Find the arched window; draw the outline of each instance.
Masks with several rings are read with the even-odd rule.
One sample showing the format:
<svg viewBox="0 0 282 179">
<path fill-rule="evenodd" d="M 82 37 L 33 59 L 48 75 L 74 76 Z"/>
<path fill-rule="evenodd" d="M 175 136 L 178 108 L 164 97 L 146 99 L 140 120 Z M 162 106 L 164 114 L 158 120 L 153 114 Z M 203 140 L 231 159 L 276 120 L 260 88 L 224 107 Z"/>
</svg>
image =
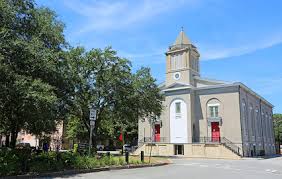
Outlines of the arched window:
<svg viewBox="0 0 282 179">
<path fill-rule="evenodd" d="M 247 136 L 248 130 L 247 131 L 248 127 L 247 120 L 247 116 L 248 112 L 247 114 L 248 110 L 247 112 L 247 107 L 245 99 L 243 99 L 242 102 L 242 119 L 243 123 L 242 121 L 242 126 L 244 134 L 244 136 Z"/>
<path fill-rule="evenodd" d="M 252 104 L 248 105 L 250 106 L 249 109 L 249 129 L 248 129 L 250 132 L 250 134 L 254 139 L 255 135 L 255 120 L 254 109 Z"/>
<path fill-rule="evenodd" d="M 180 69 L 183 68 L 184 57 L 183 53 L 181 53 L 177 54 L 171 55 L 170 64 L 171 62 L 171 69 L 174 70 Z"/>
<path fill-rule="evenodd" d="M 256 135 L 259 139 L 260 141 L 260 128 L 261 124 L 260 126 L 259 113 L 259 109 L 256 105 L 255 114 L 255 127 L 256 131 L 255 129 Z"/>
<path fill-rule="evenodd" d="M 265 117 L 265 126 L 266 136 L 266 140 L 269 141 L 270 132 L 269 128 L 270 130 L 269 123 L 269 117 L 268 112 L 266 112 Z"/>
<path fill-rule="evenodd" d="M 207 104 L 207 117 L 210 118 L 208 117 L 212 118 L 216 118 L 220 117 L 220 107 L 221 109 L 220 101 L 218 99 L 214 98 L 212 99 L 210 99 Z"/>
<path fill-rule="evenodd" d="M 184 100 L 180 99 L 176 99 L 172 101 L 170 105 L 170 142 L 173 143 L 187 143 L 188 141 L 187 123 L 187 106 Z"/>
</svg>

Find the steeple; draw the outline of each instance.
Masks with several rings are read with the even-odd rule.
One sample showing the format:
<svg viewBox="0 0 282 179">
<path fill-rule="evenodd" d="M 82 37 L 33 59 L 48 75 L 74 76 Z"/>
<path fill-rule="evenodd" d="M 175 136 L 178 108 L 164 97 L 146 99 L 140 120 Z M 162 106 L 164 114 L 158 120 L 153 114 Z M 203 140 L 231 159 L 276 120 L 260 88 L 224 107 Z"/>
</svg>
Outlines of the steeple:
<svg viewBox="0 0 282 179">
<path fill-rule="evenodd" d="M 178 83 L 187 84 L 194 86 L 196 85 L 196 82 L 194 78 L 196 76 L 200 76 L 199 71 L 199 59 L 200 55 L 197 50 L 197 48 L 193 45 L 184 32 L 182 28 L 176 39 L 175 43 L 173 45 L 169 46 L 168 50 L 166 53 L 166 61 L 167 65 L 166 76 L 166 85 L 168 86 L 174 83 Z"/>
<path fill-rule="evenodd" d="M 180 45 L 187 44 L 191 44 L 190 40 L 188 38 L 185 33 L 183 29 L 183 27 L 182 27 L 180 32 L 177 38 L 176 39 L 175 43 L 172 45 Z"/>
</svg>

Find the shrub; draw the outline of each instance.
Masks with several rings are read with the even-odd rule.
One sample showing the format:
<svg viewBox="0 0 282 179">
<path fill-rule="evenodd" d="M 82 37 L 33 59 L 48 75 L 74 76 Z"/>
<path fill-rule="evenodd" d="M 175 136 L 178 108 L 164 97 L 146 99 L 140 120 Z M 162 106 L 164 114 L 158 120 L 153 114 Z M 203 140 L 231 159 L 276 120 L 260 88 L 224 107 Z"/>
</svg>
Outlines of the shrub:
<svg viewBox="0 0 282 179">
<path fill-rule="evenodd" d="M 129 164 L 136 164 L 134 165 L 141 164 L 141 161 L 133 159 L 133 160 L 128 161 L 131 163 Z"/>
<path fill-rule="evenodd" d="M 93 157 L 81 156 L 77 156 L 75 157 L 74 168 L 81 169 L 90 169 L 95 168 L 99 166 L 99 163 L 97 159 Z"/>
<path fill-rule="evenodd" d="M 74 146 L 73 151 L 75 153 L 79 152 L 78 151 L 78 144 L 74 144 L 73 148 Z"/>
<path fill-rule="evenodd" d="M 103 164 L 107 166 L 111 165 L 111 160 L 110 162 L 111 158 L 112 157 L 106 156 L 105 156 L 101 158 L 100 161 L 101 162 L 105 163 Z"/>
<path fill-rule="evenodd" d="M 78 154 L 77 153 L 65 152 L 63 153 L 61 153 L 60 157 L 65 167 L 65 168 L 70 169 L 74 167 L 76 160 L 76 159 L 78 156 Z"/>
<path fill-rule="evenodd" d="M 45 152 L 38 155 L 34 155 L 31 160 L 30 163 L 30 171 L 33 172 L 39 172 L 52 171 L 61 170 L 64 168 L 64 164 L 63 160 L 62 160 L 60 155 L 59 155 L 55 152 L 49 152 L 45 153 Z"/>
<path fill-rule="evenodd" d="M 21 166 L 20 164 L 20 160 L 18 156 L 15 151 L 11 151 L 7 149 L 0 149 L 0 176 L 9 175 L 20 173 Z"/>
<path fill-rule="evenodd" d="M 123 156 L 119 157 L 107 156 L 103 156 L 100 158 L 85 156 L 78 153 L 65 152 L 63 153 L 50 152 L 36 153 L 31 154 L 30 151 L 24 150 L 0 150 L 0 176 L 12 175 L 25 173 L 29 171 L 38 173 L 50 171 L 58 171 L 66 169 L 91 169 L 95 168 L 100 167 L 115 165 L 126 165 L 125 160 Z M 130 161 L 131 164 L 137 164 L 142 163 L 138 160 L 132 158 Z"/>
<path fill-rule="evenodd" d="M 126 163 L 123 157 L 119 157 L 118 159 L 119 161 L 119 165 L 125 165 Z"/>
<path fill-rule="evenodd" d="M 110 165 L 119 165 L 119 159 L 115 157 L 111 157 L 110 160 Z"/>
</svg>

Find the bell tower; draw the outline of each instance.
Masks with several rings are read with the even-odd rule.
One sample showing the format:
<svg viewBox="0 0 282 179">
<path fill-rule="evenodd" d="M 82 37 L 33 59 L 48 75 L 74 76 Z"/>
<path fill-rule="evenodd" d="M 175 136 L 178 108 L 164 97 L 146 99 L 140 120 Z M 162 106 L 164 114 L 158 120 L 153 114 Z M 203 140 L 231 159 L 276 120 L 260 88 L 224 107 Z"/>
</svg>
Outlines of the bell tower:
<svg viewBox="0 0 282 179">
<path fill-rule="evenodd" d="M 171 45 L 166 53 L 166 86 L 169 86 L 175 83 L 179 83 L 193 86 L 197 85 L 195 83 L 194 76 L 200 76 L 199 65 L 199 59 L 200 55 L 195 46 L 193 45 L 184 32 L 182 27 L 182 29 L 173 45 Z"/>
</svg>

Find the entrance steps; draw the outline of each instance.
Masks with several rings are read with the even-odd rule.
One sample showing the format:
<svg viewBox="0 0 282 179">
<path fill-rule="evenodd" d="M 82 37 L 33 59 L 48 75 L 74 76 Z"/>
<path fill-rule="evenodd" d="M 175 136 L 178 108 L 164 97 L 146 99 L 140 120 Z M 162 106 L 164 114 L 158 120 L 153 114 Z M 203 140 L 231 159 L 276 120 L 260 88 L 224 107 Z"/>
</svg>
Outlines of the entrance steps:
<svg viewBox="0 0 282 179">
<path fill-rule="evenodd" d="M 190 144 L 183 144 L 184 148 L 184 155 L 175 155 L 175 149 L 174 144 L 166 143 L 145 143 L 141 145 L 140 145 L 138 149 L 137 149 L 131 154 L 136 155 L 140 155 L 142 150 L 143 151 L 144 151 L 145 156 L 165 156 L 169 157 L 176 156 L 180 156 L 190 158 L 203 158 L 224 159 L 239 159 L 242 157 L 239 155 L 233 150 L 229 147 L 221 143 L 215 144 L 198 144 L 194 143 Z"/>
</svg>

